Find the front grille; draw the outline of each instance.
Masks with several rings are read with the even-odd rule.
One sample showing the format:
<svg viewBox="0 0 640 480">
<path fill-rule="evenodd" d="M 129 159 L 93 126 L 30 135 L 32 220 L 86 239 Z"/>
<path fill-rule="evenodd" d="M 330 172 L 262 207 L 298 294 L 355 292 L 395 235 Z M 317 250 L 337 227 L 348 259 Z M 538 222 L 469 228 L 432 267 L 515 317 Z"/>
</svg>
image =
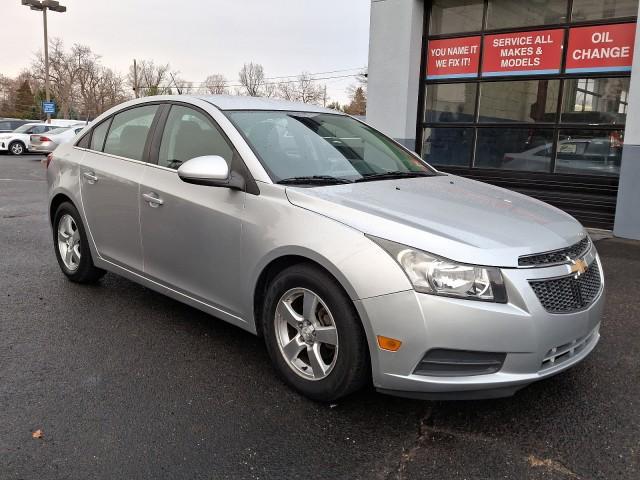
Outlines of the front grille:
<svg viewBox="0 0 640 480">
<path fill-rule="evenodd" d="M 543 307 L 550 313 L 571 313 L 585 308 L 590 305 L 600 291 L 602 284 L 600 273 L 598 266 L 598 262 L 594 260 L 585 273 L 577 277 L 573 275 L 553 279 L 535 280 L 530 280 L 529 283 L 536 294 Z"/>
<path fill-rule="evenodd" d="M 541 370 L 548 369 L 565 362 L 576 356 L 578 354 L 592 341 L 597 332 L 597 328 L 585 336 L 576 339 L 571 342 L 552 348 L 547 352 L 541 364 Z"/>
<path fill-rule="evenodd" d="M 583 240 L 569 247 L 562 249 L 536 254 L 521 256 L 518 260 L 518 266 L 547 266 L 551 264 L 567 263 L 567 256 L 570 259 L 575 259 L 584 256 L 591 246 L 590 238 L 586 236 Z"/>
</svg>

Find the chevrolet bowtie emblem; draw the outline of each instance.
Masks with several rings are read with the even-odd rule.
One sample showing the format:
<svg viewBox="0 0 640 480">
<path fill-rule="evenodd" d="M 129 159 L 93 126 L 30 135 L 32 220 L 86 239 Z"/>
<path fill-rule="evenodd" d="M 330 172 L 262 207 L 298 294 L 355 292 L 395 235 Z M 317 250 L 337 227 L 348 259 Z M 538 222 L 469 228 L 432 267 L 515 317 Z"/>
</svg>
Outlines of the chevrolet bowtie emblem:
<svg viewBox="0 0 640 480">
<path fill-rule="evenodd" d="M 575 276 L 577 277 L 585 273 L 588 267 L 586 262 L 582 259 L 578 259 L 574 260 L 570 260 L 570 269 L 571 273 L 576 275 Z"/>
</svg>

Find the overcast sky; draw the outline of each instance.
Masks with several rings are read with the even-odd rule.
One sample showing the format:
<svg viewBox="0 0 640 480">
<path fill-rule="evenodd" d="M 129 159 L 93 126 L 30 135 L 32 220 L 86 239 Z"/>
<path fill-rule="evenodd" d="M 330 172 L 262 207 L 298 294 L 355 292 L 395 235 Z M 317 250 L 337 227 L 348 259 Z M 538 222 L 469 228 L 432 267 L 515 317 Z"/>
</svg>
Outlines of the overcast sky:
<svg viewBox="0 0 640 480">
<path fill-rule="evenodd" d="M 75 43 L 85 44 L 102 57 L 102 63 L 124 74 L 133 59 L 152 59 L 157 63 L 169 63 L 186 81 L 201 82 L 211 73 L 222 73 L 234 84 L 237 80 L 237 73 L 245 62 L 254 61 L 263 65 L 267 77 L 291 75 L 304 71 L 312 73 L 351 69 L 365 66 L 367 62 L 370 0 L 60 0 L 68 9 L 66 13 L 49 12 L 49 37 L 61 37 L 67 47 Z M 4 52 L 0 67 L 0 74 L 13 76 L 29 65 L 35 52 L 43 48 L 42 15 L 20 4 L 20 0 L 0 0 L 0 42 Z M 342 102 L 346 99 L 344 90 L 354 79 L 325 79 L 329 96 Z M 354 72 L 346 71 L 321 76 L 346 75 Z"/>
</svg>

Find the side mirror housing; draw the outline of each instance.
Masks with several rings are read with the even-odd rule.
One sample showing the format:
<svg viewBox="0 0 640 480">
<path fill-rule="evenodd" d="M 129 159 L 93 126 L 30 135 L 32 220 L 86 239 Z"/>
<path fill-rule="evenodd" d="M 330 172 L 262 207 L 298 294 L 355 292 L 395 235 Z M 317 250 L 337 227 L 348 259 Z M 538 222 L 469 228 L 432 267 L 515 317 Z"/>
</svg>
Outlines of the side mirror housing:
<svg viewBox="0 0 640 480">
<path fill-rule="evenodd" d="M 244 180 L 236 174 L 230 171 L 229 167 L 225 159 L 220 156 L 213 155 L 192 158 L 181 165 L 177 171 L 178 175 L 184 182 L 201 185 L 232 188 L 233 189 L 244 189 Z"/>
</svg>

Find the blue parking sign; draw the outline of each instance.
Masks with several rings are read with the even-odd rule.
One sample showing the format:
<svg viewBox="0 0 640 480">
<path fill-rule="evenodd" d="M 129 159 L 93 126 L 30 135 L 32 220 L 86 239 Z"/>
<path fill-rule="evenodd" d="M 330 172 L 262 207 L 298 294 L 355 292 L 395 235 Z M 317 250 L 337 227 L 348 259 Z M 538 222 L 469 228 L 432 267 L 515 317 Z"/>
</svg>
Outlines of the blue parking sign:
<svg viewBox="0 0 640 480">
<path fill-rule="evenodd" d="M 42 104 L 42 109 L 43 113 L 52 114 L 56 112 L 56 107 L 55 102 L 49 101 L 51 102 L 43 101 Z"/>
</svg>

